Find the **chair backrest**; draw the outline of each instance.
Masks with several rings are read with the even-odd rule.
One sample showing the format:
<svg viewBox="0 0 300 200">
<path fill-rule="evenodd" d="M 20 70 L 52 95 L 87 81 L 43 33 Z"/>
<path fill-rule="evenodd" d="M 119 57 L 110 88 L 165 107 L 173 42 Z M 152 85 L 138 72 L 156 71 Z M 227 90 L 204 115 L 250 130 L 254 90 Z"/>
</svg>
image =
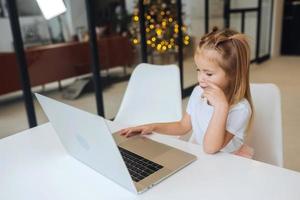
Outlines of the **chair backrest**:
<svg viewBox="0 0 300 200">
<path fill-rule="evenodd" d="M 250 130 L 249 140 L 249 144 L 253 147 L 255 152 L 254 159 L 260 161 L 275 165 L 282 167 L 283 165 L 282 127 L 281 108 L 281 100 L 279 88 L 273 84 L 251 84 L 251 93 L 253 101 L 254 111 L 254 116 L 252 126 Z"/>
<path fill-rule="evenodd" d="M 143 63 L 137 66 L 133 72 L 130 79 L 119 110 L 115 118 L 116 122 L 127 125 L 139 125 L 147 123 L 179 121 L 182 116 L 182 105 L 180 83 L 180 77 L 179 68 L 175 65 L 155 65 Z"/>
</svg>

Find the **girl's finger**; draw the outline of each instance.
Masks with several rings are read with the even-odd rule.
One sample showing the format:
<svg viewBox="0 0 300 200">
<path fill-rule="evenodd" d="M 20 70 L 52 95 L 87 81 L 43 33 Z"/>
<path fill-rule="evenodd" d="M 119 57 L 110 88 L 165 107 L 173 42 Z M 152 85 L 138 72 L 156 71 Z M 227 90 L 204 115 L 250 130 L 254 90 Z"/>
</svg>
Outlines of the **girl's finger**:
<svg viewBox="0 0 300 200">
<path fill-rule="evenodd" d="M 149 131 L 148 131 L 144 129 L 144 130 L 141 131 L 141 135 L 144 135 L 149 133 Z"/>
<path fill-rule="evenodd" d="M 119 132 L 119 134 L 124 135 L 126 133 L 126 129 L 121 129 Z"/>
<path fill-rule="evenodd" d="M 207 79 L 207 83 L 208 85 L 209 86 L 215 89 L 218 88 L 219 88 L 216 84 L 208 80 Z M 208 88 L 209 88 L 210 87 L 208 87 Z"/>
<path fill-rule="evenodd" d="M 128 130 L 125 134 L 124 133 L 125 137 L 130 137 L 131 135 L 131 130 Z"/>
<path fill-rule="evenodd" d="M 212 91 L 205 91 L 203 94 L 204 97 L 208 97 L 207 96 L 212 94 Z"/>
<path fill-rule="evenodd" d="M 206 90 L 206 92 L 210 92 L 218 90 L 218 87 L 208 86 Z"/>
<path fill-rule="evenodd" d="M 143 130 L 141 133 L 141 135 L 143 135 L 147 133 Z"/>
<path fill-rule="evenodd" d="M 147 135 L 153 133 L 148 131 L 144 131 L 140 134 L 143 135 Z"/>
<path fill-rule="evenodd" d="M 141 128 L 139 127 L 133 127 L 135 128 L 130 128 L 126 134 L 127 137 L 129 137 L 133 135 L 139 134 L 141 132 Z"/>
<path fill-rule="evenodd" d="M 126 129 L 122 129 L 121 128 L 120 133 L 124 133 L 128 132 L 131 128 L 124 128 Z"/>
<path fill-rule="evenodd" d="M 123 133 L 120 135 L 127 136 L 129 133 L 129 131 L 127 131 Z"/>
<path fill-rule="evenodd" d="M 210 93 L 211 92 L 215 90 L 211 87 L 207 87 L 203 93 L 206 94 Z"/>
<path fill-rule="evenodd" d="M 142 129 L 139 127 L 135 127 L 130 130 L 133 132 L 141 132 Z"/>
<path fill-rule="evenodd" d="M 139 132 L 134 131 L 136 132 L 130 131 L 124 136 L 129 137 L 139 134 Z"/>
</svg>

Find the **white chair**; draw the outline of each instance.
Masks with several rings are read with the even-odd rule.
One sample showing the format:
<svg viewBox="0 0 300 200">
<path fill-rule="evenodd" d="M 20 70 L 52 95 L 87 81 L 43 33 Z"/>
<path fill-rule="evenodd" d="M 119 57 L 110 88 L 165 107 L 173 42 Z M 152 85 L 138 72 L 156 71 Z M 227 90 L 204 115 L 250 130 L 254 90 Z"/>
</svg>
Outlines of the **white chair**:
<svg viewBox="0 0 300 200">
<path fill-rule="evenodd" d="M 147 123 L 179 121 L 182 116 L 182 104 L 180 84 L 180 77 L 179 68 L 175 65 L 155 65 L 143 63 L 137 66 L 133 72 L 130 79 L 124 96 L 120 108 L 114 120 L 119 123 L 130 126 L 134 126 Z"/>
<path fill-rule="evenodd" d="M 282 130 L 281 105 L 281 100 L 279 88 L 273 84 L 252 84 L 250 85 L 253 102 L 254 110 L 254 116 L 251 129 L 249 134 L 249 145 L 253 147 L 255 152 L 253 159 L 282 167 L 283 167 L 283 161 Z"/>
</svg>

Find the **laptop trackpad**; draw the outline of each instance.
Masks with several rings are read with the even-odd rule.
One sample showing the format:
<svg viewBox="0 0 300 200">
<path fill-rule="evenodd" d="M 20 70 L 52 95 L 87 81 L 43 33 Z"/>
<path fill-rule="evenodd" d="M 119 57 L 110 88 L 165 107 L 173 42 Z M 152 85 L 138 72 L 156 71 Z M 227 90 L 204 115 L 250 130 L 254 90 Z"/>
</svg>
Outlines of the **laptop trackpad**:
<svg viewBox="0 0 300 200">
<path fill-rule="evenodd" d="M 149 139 L 139 135 L 132 137 L 128 140 L 118 145 L 132 152 L 144 157 L 148 159 L 152 159 L 166 152 L 172 148 L 168 146 Z"/>
</svg>

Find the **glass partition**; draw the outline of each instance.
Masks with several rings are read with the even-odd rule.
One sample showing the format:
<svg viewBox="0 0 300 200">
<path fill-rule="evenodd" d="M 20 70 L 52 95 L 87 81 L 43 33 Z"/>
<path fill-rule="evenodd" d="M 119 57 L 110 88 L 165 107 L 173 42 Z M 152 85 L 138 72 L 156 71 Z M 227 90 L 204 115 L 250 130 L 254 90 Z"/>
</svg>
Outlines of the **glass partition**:
<svg viewBox="0 0 300 200">
<path fill-rule="evenodd" d="M 225 27 L 224 24 L 224 0 L 210 0 L 208 1 L 209 5 L 209 30 L 207 31 L 211 31 L 212 30 L 214 26 L 216 26 L 221 29 Z"/>
<path fill-rule="evenodd" d="M 241 15 L 240 13 L 231 13 L 230 16 L 230 28 L 231 28 L 237 31 L 241 32 L 242 30 L 241 24 L 242 20 Z"/>
<path fill-rule="evenodd" d="M 251 1 L 243 0 L 230 0 L 230 8 L 233 9 L 240 9 L 255 8 L 258 6 L 258 0 L 249 0 Z"/>
<path fill-rule="evenodd" d="M 196 49 L 201 37 L 205 32 L 205 0 L 185 0 L 187 1 L 182 1 L 183 7 L 184 18 L 184 22 L 187 28 L 187 32 L 190 38 L 190 43 L 184 47 L 184 52 L 183 73 L 183 88 L 191 90 L 198 82 L 197 79 L 196 66 L 194 62 L 194 53 Z"/>
<path fill-rule="evenodd" d="M 259 62 L 270 57 L 271 27 L 272 29 L 272 18 L 273 0 L 257 0 L 249 1 L 231 0 L 227 0 L 230 6 L 229 11 L 229 15 L 230 27 L 237 30 L 245 33 L 250 37 L 251 51 L 251 60 Z"/>
<path fill-rule="evenodd" d="M 252 60 L 256 59 L 256 50 L 257 42 L 256 44 L 257 38 L 257 26 L 258 20 L 257 13 L 255 12 L 250 12 L 245 14 L 245 34 L 250 37 L 250 41 L 251 55 L 251 60 Z"/>
<path fill-rule="evenodd" d="M 229 0 L 229 23 L 230 21 L 229 27 L 238 31 L 241 32 L 245 33 L 249 37 L 251 52 L 251 59 L 252 61 L 256 60 L 257 32 L 257 24 L 259 21 L 258 17 L 258 13 L 259 9 L 258 0 L 248 1 Z"/>
<path fill-rule="evenodd" d="M 29 128 L 28 123 L 25 106 L 25 103 L 22 97 L 21 85 L 19 67 L 17 63 L 16 56 L 14 52 L 12 32 L 11 29 L 6 2 L 0 0 L 0 36 L 1 34 L 0 43 L 0 139 L 11 135 Z"/>
<path fill-rule="evenodd" d="M 260 34 L 260 40 L 259 57 L 267 56 L 270 55 L 270 50 L 271 36 L 272 20 L 272 11 L 273 1 L 271 0 L 262 0 L 261 15 L 264 17 L 261 17 Z"/>
<path fill-rule="evenodd" d="M 114 118 L 117 113 L 127 86 L 128 80 L 135 67 L 140 61 L 140 45 L 133 42 L 134 38 L 138 36 L 137 30 L 133 33 L 130 32 L 134 26 L 138 26 L 133 19 L 133 17 L 136 13 L 137 5 L 137 1 L 123 1 L 125 0 L 108 1 L 96 0 L 95 17 L 97 37 L 98 39 L 98 49 L 100 57 L 101 78 L 104 88 L 103 93 L 105 117 L 109 119 Z"/>
<path fill-rule="evenodd" d="M 152 1 L 144 1 L 145 19 L 145 27 L 147 47 L 148 63 L 161 65 L 174 64 L 178 65 L 178 27 L 177 6 L 176 1 L 169 0 L 167 1 L 159 1 L 154 0 Z M 182 16 L 181 16 L 183 24 L 182 28 L 183 38 L 183 87 L 184 89 L 192 87 L 198 82 L 195 74 L 195 67 L 193 57 L 195 46 L 199 40 L 199 39 L 204 33 L 204 0 L 200 2 L 197 0 L 190 1 L 184 0 L 182 2 Z M 140 42 L 139 11 L 137 5 L 138 1 L 134 1 L 126 0 L 126 7 L 131 18 L 131 22 L 129 25 L 129 34 L 136 50 L 138 63 L 141 61 L 140 48 Z"/>
<path fill-rule="evenodd" d="M 86 9 L 84 1 L 70 1 L 68 0 L 60 2 L 65 2 L 66 11 L 50 18 L 45 18 L 36 0 L 28 0 L 26 1 L 16 1 L 19 15 L 20 28 L 23 40 L 24 48 L 32 92 L 37 92 L 82 109 L 93 113 L 97 113 L 94 94 L 90 78 L 90 59 L 87 30 Z M 3 104 L 5 108 L 1 107 L 1 113 L 9 120 L 7 124 L 14 123 L 12 127 L 8 127 L 5 131 L 9 134 L 25 129 L 29 129 L 23 102 L 18 69 L 16 63 L 16 56 L 11 45 L 13 41 L 9 25 L 9 19 L 5 17 L 0 21 L 6 21 L 6 25 L 1 26 L 1 32 L 8 36 L 5 40 L 1 37 L 2 50 L 7 52 L 6 58 L 0 57 L 2 59 L 11 58 L 6 63 L 2 61 L 1 68 L 8 68 L 10 74 L 6 75 L 10 78 L 6 84 L 6 90 L 1 93 L 1 98 L 5 99 Z M 49 121 L 34 98 L 35 111 L 38 125 Z M 1 123 L 6 121 L 1 117 Z M 7 96 L 12 98 L 5 98 Z M 5 111 L 10 110 L 11 112 Z"/>
</svg>

